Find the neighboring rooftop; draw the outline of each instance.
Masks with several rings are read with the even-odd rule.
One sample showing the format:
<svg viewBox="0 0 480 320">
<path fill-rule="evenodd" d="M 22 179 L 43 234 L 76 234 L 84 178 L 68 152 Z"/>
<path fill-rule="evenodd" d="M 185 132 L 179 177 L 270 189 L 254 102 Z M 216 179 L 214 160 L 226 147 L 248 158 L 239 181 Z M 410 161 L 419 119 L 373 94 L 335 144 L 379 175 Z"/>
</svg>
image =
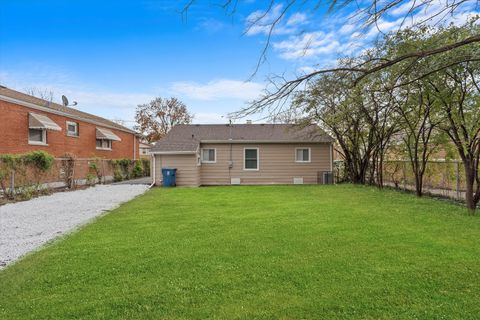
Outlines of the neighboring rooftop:
<svg viewBox="0 0 480 320">
<path fill-rule="evenodd" d="M 200 143 L 287 143 L 330 143 L 335 140 L 327 134 L 316 125 L 312 125 L 300 127 L 289 124 L 225 124 L 221 125 L 175 125 L 166 136 L 156 143 L 152 150 L 154 152 L 195 152 L 198 148 Z"/>
<path fill-rule="evenodd" d="M 82 120 L 88 122 L 95 122 L 101 125 L 128 132 L 135 133 L 135 131 L 114 122 L 101 117 L 97 116 L 68 107 L 66 107 L 60 104 L 39 98 L 14 90 L 8 88 L 4 86 L 0 85 L 0 99 L 2 96 L 43 107 L 51 109 L 53 111 L 60 112 L 67 116 L 78 120 Z"/>
</svg>

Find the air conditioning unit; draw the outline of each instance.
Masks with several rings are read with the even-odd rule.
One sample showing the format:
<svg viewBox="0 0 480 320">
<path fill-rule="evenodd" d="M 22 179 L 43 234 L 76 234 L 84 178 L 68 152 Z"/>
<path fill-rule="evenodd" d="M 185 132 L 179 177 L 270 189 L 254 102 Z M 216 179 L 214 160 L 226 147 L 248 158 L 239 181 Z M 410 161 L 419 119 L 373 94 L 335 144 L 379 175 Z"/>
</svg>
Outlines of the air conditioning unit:
<svg viewBox="0 0 480 320">
<path fill-rule="evenodd" d="M 333 178 L 333 173 L 331 172 L 323 172 L 322 180 L 323 184 L 332 184 L 334 183 Z"/>
</svg>

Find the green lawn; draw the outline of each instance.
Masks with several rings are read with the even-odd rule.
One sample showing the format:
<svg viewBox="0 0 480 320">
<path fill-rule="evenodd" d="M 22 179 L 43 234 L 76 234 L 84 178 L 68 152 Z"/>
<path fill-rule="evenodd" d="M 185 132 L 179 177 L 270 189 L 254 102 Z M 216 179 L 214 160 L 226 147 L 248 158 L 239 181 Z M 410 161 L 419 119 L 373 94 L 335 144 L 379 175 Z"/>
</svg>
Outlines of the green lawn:
<svg viewBox="0 0 480 320">
<path fill-rule="evenodd" d="M 313 319 L 480 319 L 480 218 L 469 216 L 460 206 L 439 200 L 418 199 L 411 195 L 393 191 L 380 191 L 374 188 L 345 185 L 332 186 L 280 186 L 155 189 L 92 223 L 63 240 L 59 241 L 0 272 L 0 319 Z"/>
</svg>

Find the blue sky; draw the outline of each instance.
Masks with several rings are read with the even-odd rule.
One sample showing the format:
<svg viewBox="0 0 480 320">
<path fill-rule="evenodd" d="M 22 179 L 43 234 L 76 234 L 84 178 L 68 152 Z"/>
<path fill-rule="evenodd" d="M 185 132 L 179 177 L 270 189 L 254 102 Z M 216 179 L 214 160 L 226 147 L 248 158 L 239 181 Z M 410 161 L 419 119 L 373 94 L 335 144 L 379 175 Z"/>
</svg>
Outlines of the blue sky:
<svg viewBox="0 0 480 320">
<path fill-rule="evenodd" d="M 353 23 L 347 23 L 348 8 L 326 19 L 323 8 L 317 11 L 301 6 L 292 8 L 274 35 L 267 62 L 263 63 L 258 73 L 248 82 L 254 70 L 265 40 L 265 28 L 256 27 L 246 32 L 249 21 L 263 10 L 270 1 L 241 0 L 235 13 L 230 15 L 216 5 L 216 1 L 198 0 L 190 9 L 185 19 L 180 12 L 185 1 L 147 0 L 141 1 L 106 1 L 0 0 L 0 83 L 14 89 L 39 88 L 53 91 L 57 99 L 63 94 L 78 102 L 79 109 L 112 119 L 133 120 L 135 105 L 148 102 L 155 96 L 180 98 L 194 114 L 196 123 L 226 122 L 225 115 L 242 107 L 261 93 L 268 75 L 284 73 L 288 76 L 310 70 L 316 65 L 328 65 L 338 56 L 364 48 L 378 34 L 377 30 L 361 30 Z M 383 21 L 382 31 L 388 31 L 398 24 L 399 9 Z M 278 1 L 272 11 L 281 10 L 283 1 Z"/>
</svg>

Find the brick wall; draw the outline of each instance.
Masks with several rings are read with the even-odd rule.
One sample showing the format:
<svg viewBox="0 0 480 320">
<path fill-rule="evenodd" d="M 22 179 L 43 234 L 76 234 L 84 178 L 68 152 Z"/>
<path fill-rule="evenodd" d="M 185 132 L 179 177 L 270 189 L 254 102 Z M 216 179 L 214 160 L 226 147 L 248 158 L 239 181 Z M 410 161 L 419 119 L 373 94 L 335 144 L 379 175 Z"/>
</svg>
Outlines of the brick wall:
<svg viewBox="0 0 480 320">
<path fill-rule="evenodd" d="M 0 100 L 0 154 L 15 154 L 24 153 L 37 150 L 42 150 L 47 152 L 55 157 L 61 157 L 66 153 L 70 153 L 74 154 L 79 158 L 89 158 L 98 157 L 108 159 L 119 159 L 124 158 L 133 159 L 135 154 L 135 158 L 139 159 L 139 143 L 138 139 L 134 134 L 123 131 L 104 127 L 120 137 L 122 141 L 112 141 L 112 151 L 100 150 L 96 150 L 96 128 L 101 126 L 58 115 L 48 113 Z M 47 131 L 47 146 L 30 145 L 28 142 L 28 112 L 46 115 L 53 121 L 62 128 L 62 131 Z M 79 137 L 75 137 L 67 136 L 66 121 L 73 121 L 79 123 Z"/>
</svg>

